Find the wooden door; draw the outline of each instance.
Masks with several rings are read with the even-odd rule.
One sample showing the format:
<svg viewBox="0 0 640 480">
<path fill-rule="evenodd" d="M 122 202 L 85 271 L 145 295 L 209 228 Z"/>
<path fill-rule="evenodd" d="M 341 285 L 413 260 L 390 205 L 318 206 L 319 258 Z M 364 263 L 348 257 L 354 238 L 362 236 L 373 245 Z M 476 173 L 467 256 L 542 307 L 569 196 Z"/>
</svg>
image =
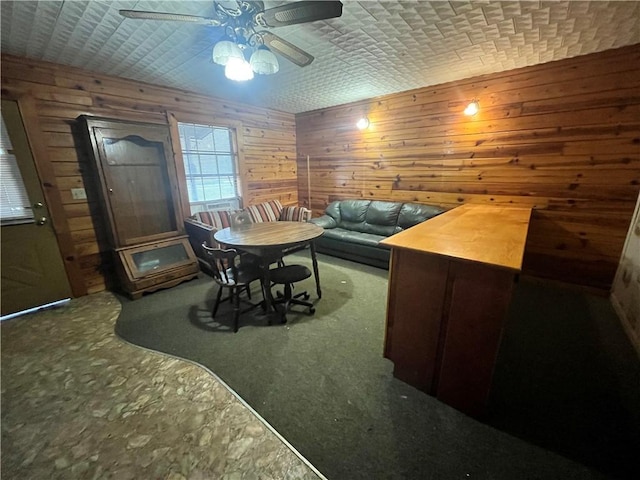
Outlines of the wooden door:
<svg viewBox="0 0 640 480">
<path fill-rule="evenodd" d="M 71 297 L 71 290 L 55 234 L 49 220 L 49 213 L 37 173 L 17 103 L 13 101 L 2 100 L 2 116 L 6 126 L 13 149 L 6 153 L 15 155 L 31 206 L 34 210 L 35 221 L 25 223 L 2 225 L 0 234 L 1 238 L 1 314 L 6 315 Z"/>
</svg>

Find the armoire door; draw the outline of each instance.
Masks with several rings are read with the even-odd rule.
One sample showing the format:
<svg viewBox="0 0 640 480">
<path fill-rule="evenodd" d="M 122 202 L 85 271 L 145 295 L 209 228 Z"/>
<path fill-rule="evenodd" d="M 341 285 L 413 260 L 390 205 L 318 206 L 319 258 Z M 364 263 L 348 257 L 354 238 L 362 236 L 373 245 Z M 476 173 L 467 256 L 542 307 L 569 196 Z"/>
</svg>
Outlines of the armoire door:
<svg viewBox="0 0 640 480">
<path fill-rule="evenodd" d="M 2 100 L 2 115 L 11 148 L 7 148 L 1 155 L 15 156 L 34 216 L 32 220 L 13 222 L 3 222 L 0 233 L 1 243 L 1 314 L 6 315 L 71 297 L 71 290 L 55 234 L 49 219 L 49 214 L 19 110 L 18 105 L 15 101 Z"/>
<path fill-rule="evenodd" d="M 142 294 L 173 286 L 197 276 L 199 269 L 194 253 L 185 235 L 177 181 L 177 174 L 168 126 L 95 117 L 81 116 L 91 148 L 90 152 L 99 181 L 100 193 L 110 236 L 111 246 L 116 259 L 116 268 L 121 288 L 133 298 L 139 298 Z"/>
<path fill-rule="evenodd" d="M 177 194 L 177 183 L 172 158 L 172 151 L 168 129 L 161 126 L 128 124 L 98 119 L 87 119 L 99 171 L 103 196 L 110 222 L 114 248 L 124 247 L 175 236 L 183 231 L 176 202 Z"/>
</svg>

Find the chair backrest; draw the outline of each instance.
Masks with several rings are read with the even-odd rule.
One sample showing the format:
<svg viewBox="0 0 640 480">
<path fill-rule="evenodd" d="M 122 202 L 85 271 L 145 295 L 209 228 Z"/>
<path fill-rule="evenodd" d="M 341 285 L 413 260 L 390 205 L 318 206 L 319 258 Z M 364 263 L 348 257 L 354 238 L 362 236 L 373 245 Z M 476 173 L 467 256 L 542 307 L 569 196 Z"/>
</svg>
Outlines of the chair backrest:
<svg viewBox="0 0 640 480">
<path fill-rule="evenodd" d="M 231 228 L 233 228 L 252 223 L 252 219 L 249 213 L 245 211 L 241 211 L 231 215 L 230 219 L 231 223 Z"/>
<path fill-rule="evenodd" d="M 214 280 L 221 285 L 226 286 L 234 286 L 238 275 L 235 259 L 238 255 L 238 252 L 234 249 L 210 248 L 203 242 L 202 247 L 205 257 L 211 267 L 211 272 L 214 276 Z"/>
</svg>

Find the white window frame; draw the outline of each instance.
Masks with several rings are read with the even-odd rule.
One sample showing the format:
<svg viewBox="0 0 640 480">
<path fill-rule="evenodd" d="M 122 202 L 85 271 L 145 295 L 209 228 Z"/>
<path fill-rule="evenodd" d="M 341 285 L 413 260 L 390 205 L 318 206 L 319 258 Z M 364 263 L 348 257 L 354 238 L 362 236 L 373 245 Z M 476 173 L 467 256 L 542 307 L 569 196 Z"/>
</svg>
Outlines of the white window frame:
<svg viewBox="0 0 640 480">
<path fill-rule="evenodd" d="M 187 189 L 184 160 L 182 155 L 178 123 L 188 123 L 204 125 L 213 125 L 230 129 L 233 133 L 236 156 L 236 166 L 238 177 L 237 185 L 239 197 L 239 208 L 243 208 L 248 190 L 247 173 L 244 156 L 244 139 L 243 134 L 244 126 L 242 122 L 224 117 L 216 117 L 215 115 L 180 111 L 174 111 L 168 110 L 166 115 L 169 126 L 178 180 L 178 188 L 182 213 L 185 218 L 193 214 L 190 207 Z"/>
<path fill-rule="evenodd" d="M 237 152 L 233 130 L 227 127 L 210 124 L 205 124 L 190 122 L 178 122 L 178 128 L 182 155 L 185 168 L 185 177 L 191 213 L 202 210 L 233 209 L 239 208 L 239 182 Z M 225 187 L 233 189 L 233 195 L 225 195 L 223 191 Z M 201 194 L 202 198 L 192 198 L 190 192 L 195 192 Z M 216 141 L 221 135 L 224 140 L 223 142 Z M 230 160 L 230 164 L 224 164 L 224 160 Z M 217 188 L 219 195 L 215 194 Z"/>
</svg>

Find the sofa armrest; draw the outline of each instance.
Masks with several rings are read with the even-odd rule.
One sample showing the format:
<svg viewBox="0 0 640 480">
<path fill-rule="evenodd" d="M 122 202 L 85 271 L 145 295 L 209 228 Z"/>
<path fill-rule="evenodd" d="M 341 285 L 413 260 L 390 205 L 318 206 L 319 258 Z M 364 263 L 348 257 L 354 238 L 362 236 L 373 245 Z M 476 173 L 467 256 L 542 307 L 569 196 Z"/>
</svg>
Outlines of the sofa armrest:
<svg viewBox="0 0 640 480">
<path fill-rule="evenodd" d="M 304 207 L 298 206 L 284 206 L 280 214 L 279 221 L 293 221 L 306 222 L 311 219 L 312 211 Z"/>
<path fill-rule="evenodd" d="M 218 244 L 213 237 L 217 230 L 215 227 L 191 218 L 184 219 L 185 230 L 189 238 L 189 241 L 197 257 L 202 257 L 203 255 L 201 246 L 205 241 L 208 246 L 214 248 L 218 247 Z"/>
<path fill-rule="evenodd" d="M 315 218 L 311 219 L 310 222 L 315 224 L 325 229 L 329 229 L 337 227 L 337 223 L 335 219 L 332 217 L 328 215 L 322 215 L 322 216 Z"/>
<path fill-rule="evenodd" d="M 189 218 L 194 220 L 198 223 L 213 226 L 217 231 L 230 226 L 230 216 L 236 212 L 229 210 L 218 210 L 216 211 L 203 211 L 197 212 Z"/>
</svg>

